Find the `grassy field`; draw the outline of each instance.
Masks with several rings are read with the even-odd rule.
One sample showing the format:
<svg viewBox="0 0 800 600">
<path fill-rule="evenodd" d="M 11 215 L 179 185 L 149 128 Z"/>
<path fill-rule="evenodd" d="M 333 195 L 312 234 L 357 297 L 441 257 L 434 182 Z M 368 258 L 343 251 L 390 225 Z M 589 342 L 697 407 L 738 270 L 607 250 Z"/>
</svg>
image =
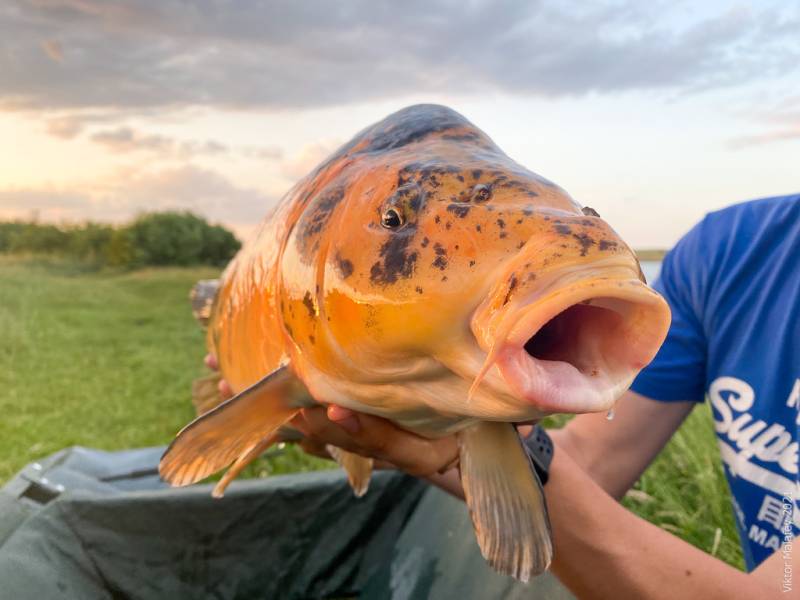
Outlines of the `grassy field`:
<svg viewBox="0 0 800 600">
<path fill-rule="evenodd" d="M 63 264 L 0 259 L 0 483 L 30 461 L 71 445 L 118 449 L 169 443 L 175 432 L 193 416 L 188 393 L 191 380 L 205 373 L 201 363 L 204 352 L 202 334 L 190 314 L 186 295 L 195 280 L 216 276 L 214 271 L 205 268 L 144 270 L 130 273 L 89 273 Z M 726 486 L 715 445 L 709 410 L 705 406 L 698 408 L 624 501 L 632 510 L 703 549 L 741 568 L 742 562 Z M 278 456 L 260 461 L 249 473 L 256 476 L 329 467 L 332 463 L 310 458 L 291 447 Z"/>
</svg>

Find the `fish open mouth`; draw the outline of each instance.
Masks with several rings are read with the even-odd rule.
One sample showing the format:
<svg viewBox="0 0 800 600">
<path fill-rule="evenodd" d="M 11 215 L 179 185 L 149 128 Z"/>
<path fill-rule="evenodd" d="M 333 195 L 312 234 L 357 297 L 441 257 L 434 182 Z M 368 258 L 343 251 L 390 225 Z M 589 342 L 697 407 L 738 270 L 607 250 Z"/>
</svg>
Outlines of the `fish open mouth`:
<svg viewBox="0 0 800 600">
<path fill-rule="evenodd" d="M 506 316 L 505 335 L 495 341 L 493 361 L 514 395 L 544 412 L 594 412 L 608 410 L 631 383 L 639 371 L 651 361 L 664 339 L 670 322 L 669 310 L 663 299 L 639 280 L 630 278 L 578 282 L 527 303 Z"/>
</svg>

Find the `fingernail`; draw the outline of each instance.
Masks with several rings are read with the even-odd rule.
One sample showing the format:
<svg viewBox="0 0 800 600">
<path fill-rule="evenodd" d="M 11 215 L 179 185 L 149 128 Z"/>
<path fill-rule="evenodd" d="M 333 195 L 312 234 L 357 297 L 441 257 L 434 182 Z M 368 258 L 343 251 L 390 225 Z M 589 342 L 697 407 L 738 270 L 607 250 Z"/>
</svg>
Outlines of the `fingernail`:
<svg viewBox="0 0 800 600">
<path fill-rule="evenodd" d="M 328 419 L 335 423 L 350 433 L 357 433 L 361 428 L 360 423 L 356 415 L 351 411 L 347 409 L 343 409 L 335 405 L 330 405 L 327 410 L 327 415 Z"/>
</svg>

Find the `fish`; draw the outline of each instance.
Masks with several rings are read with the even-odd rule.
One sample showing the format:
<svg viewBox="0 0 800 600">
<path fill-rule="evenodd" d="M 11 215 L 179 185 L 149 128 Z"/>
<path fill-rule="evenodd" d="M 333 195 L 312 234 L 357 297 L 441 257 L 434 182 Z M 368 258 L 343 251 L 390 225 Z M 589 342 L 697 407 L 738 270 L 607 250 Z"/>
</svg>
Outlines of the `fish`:
<svg viewBox="0 0 800 600">
<path fill-rule="evenodd" d="M 388 419 L 402 428 L 429 438 L 456 435 L 461 480 L 481 553 L 494 569 L 524 582 L 545 570 L 552 560 L 552 539 L 542 485 L 530 464 L 514 425 L 554 414 L 610 411 L 639 371 L 653 359 L 669 328 L 670 312 L 663 298 L 646 284 L 635 253 L 593 209 L 581 205 L 557 185 L 511 160 L 488 136 L 459 113 L 442 105 L 410 105 L 363 130 L 294 186 L 269 213 L 216 282 L 202 282 L 193 299 L 197 317 L 207 324 L 207 346 L 236 395 L 213 407 L 214 379 L 203 381 L 195 390 L 204 413 L 181 430 L 163 455 L 159 468 L 162 479 L 176 486 L 190 485 L 230 466 L 213 493 L 218 496 L 241 469 L 279 439 L 291 419 L 304 407 L 333 404 Z M 331 455 L 345 468 L 356 495 L 366 492 L 372 468 L 371 459 L 331 447 Z"/>
</svg>

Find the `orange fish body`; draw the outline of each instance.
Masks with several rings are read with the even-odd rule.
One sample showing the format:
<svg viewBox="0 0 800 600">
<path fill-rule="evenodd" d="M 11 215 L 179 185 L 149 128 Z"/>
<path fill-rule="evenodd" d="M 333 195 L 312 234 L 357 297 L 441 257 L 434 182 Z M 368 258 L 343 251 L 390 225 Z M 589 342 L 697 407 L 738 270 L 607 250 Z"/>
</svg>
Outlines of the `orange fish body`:
<svg viewBox="0 0 800 600">
<path fill-rule="evenodd" d="M 236 460 L 240 466 L 274 439 L 274 430 L 303 406 L 319 402 L 336 404 L 384 417 L 429 438 L 457 432 L 460 437 L 462 480 L 482 550 L 494 568 L 525 580 L 549 564 L 549 535 L 541 495 L 509 423 L 537 419 L 554 412 L 607 411 L 659 348 L 670 322 L 665 302 L 644 284 L 636 257 L 619 237 L 592 209 L 583 209 L 559 187 L 513 162 L 483 133 L 456 112 L 436 105 L 411 106 L 362 131 L 289 192 L 224 272 L 209 323 L 208 348 L 218 356 L 222 373 L 238 396 L 187 427 L 165 455 L 161 473 L 176 484 L 189 484 Z M 512 500 L 542 516 L 511 515 L 508 522 L 497 523 L 497 497 L 519 495 Z M 505 471 L 512 485 L 490 490 L 489 472 Z M 344 457 L 345 467 L 366 469 L 358 457 Z"/>
</svg>

